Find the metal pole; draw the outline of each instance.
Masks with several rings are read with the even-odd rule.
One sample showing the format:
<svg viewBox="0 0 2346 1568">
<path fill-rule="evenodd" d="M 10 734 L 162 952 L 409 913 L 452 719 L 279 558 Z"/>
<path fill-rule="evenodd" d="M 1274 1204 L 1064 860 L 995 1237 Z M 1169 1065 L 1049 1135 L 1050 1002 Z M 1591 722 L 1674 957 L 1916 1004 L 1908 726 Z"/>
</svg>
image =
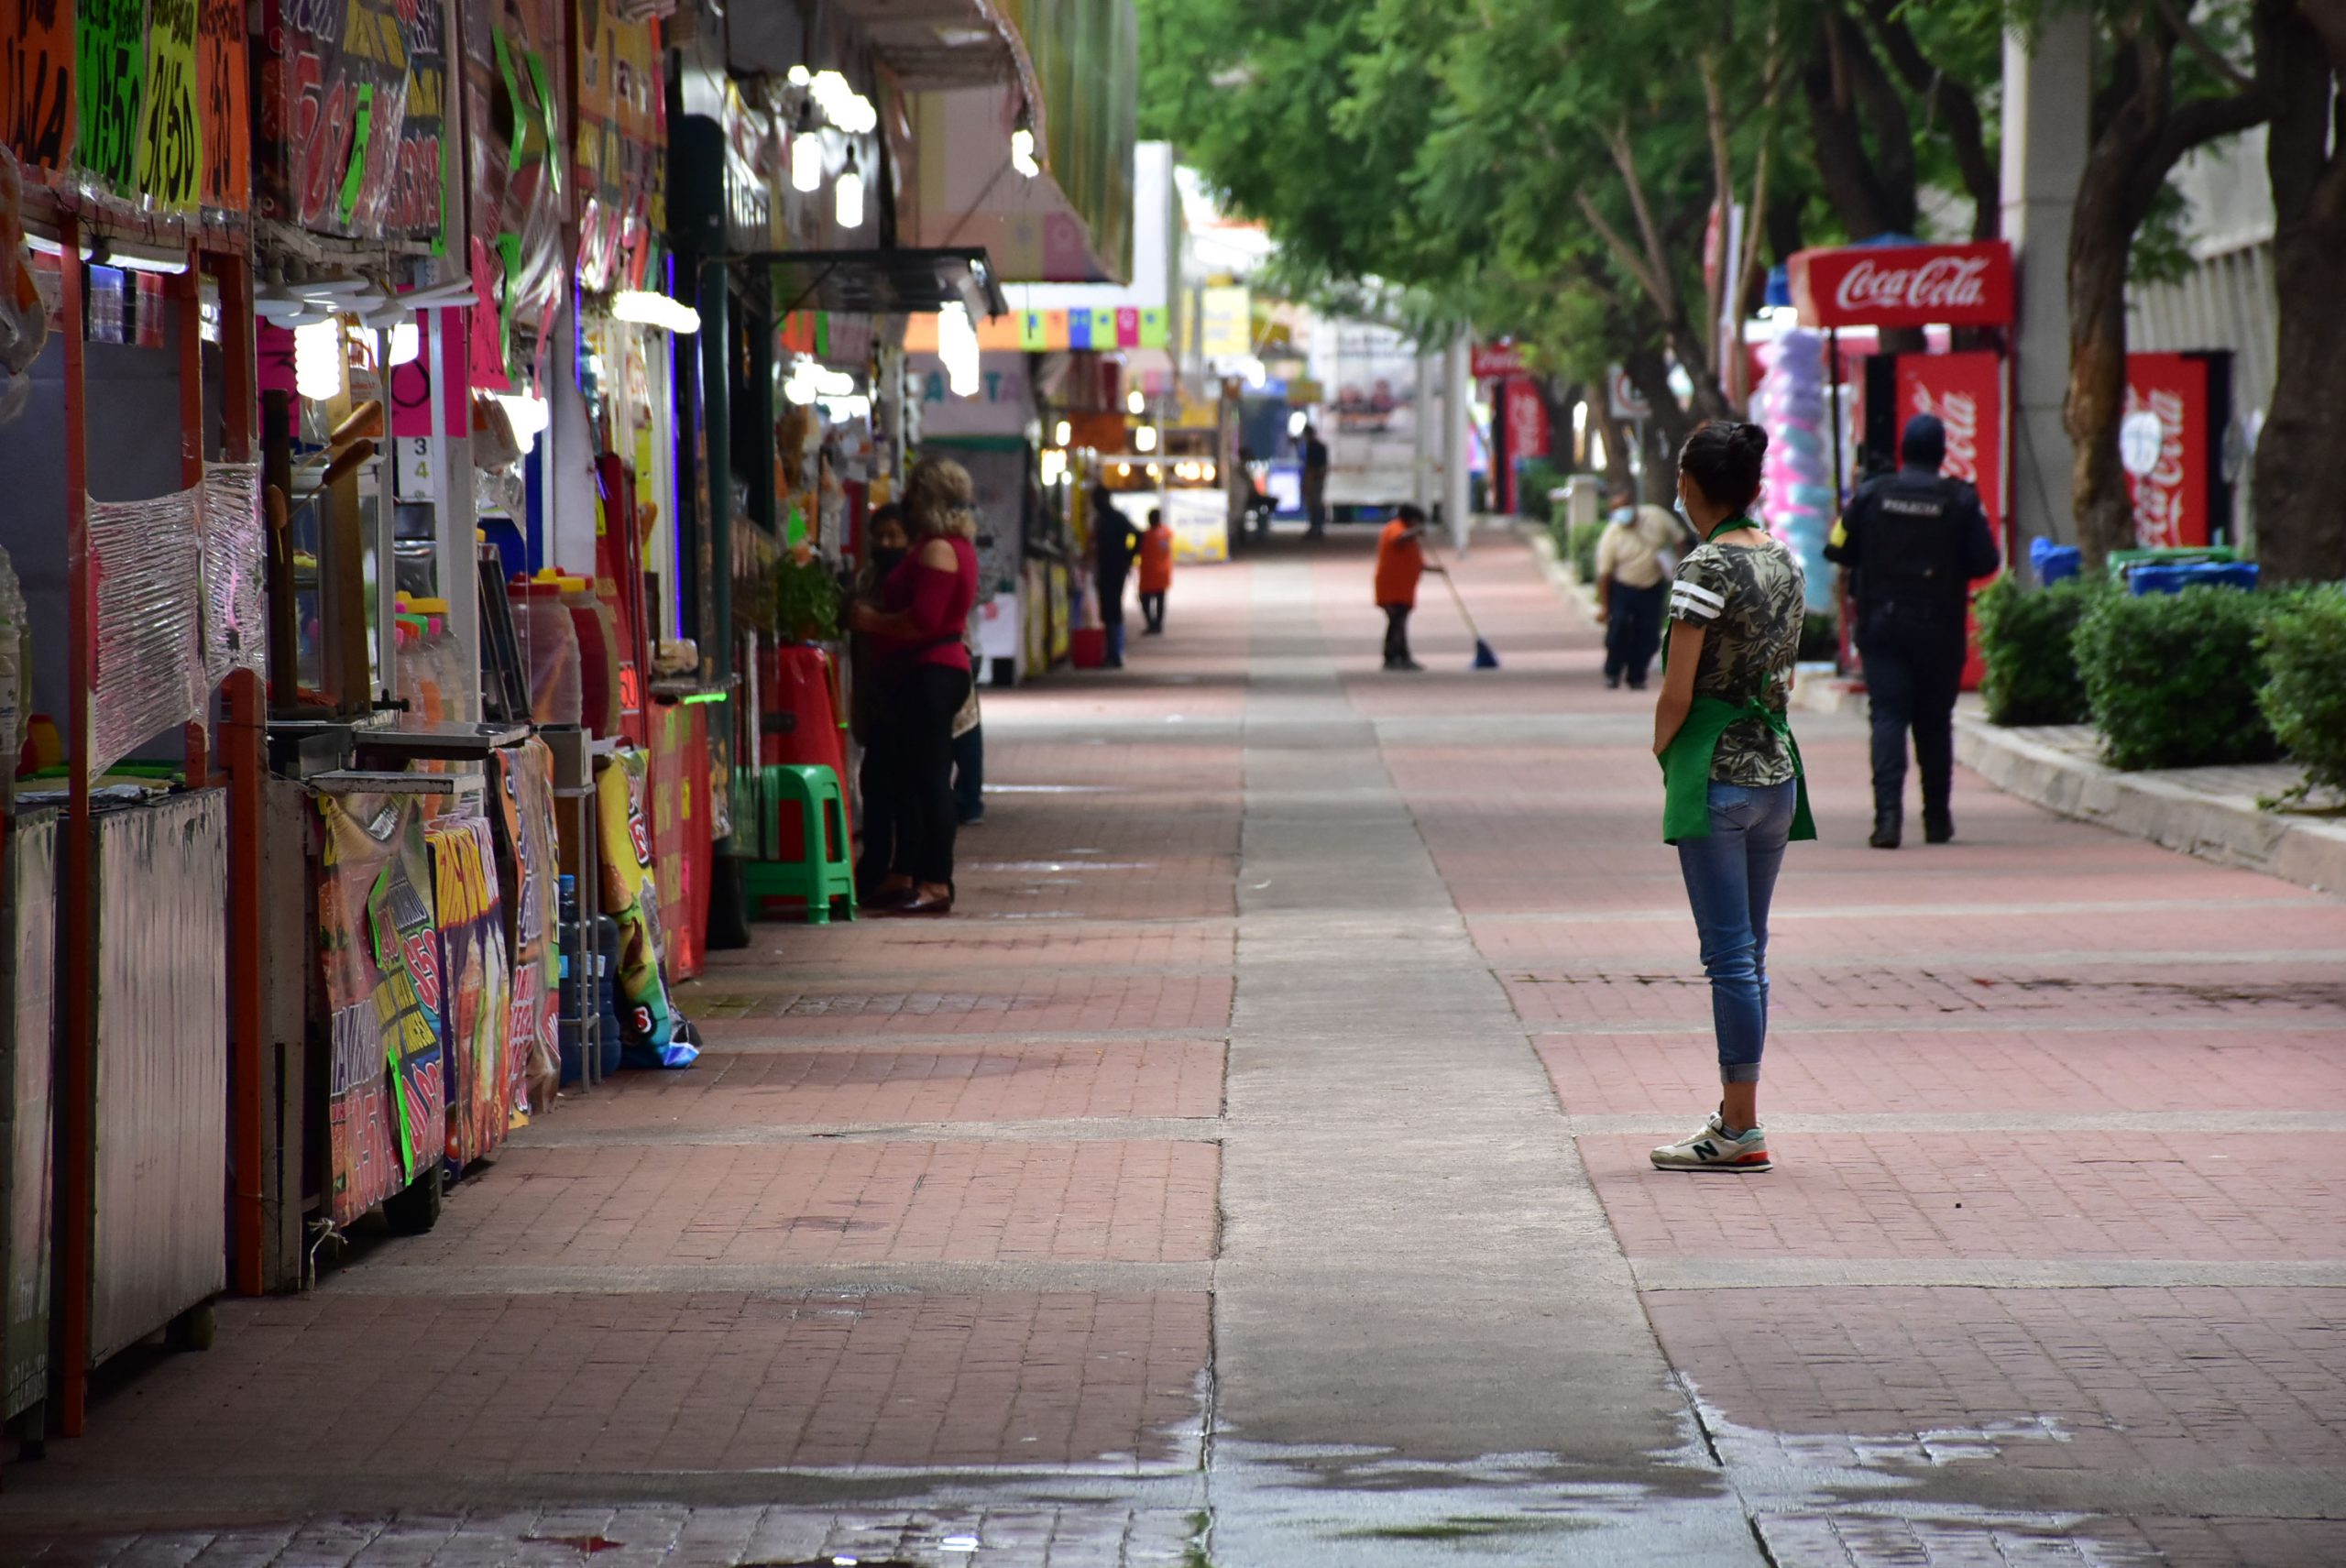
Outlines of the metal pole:
<svg viewBox="0 0 2346 1568">
<path fill-rule="evenodd" d="M 1443 503 L 1454 554 L 1463 557 L 1467 551 L 1471 520 L 1471 479 L 1469 475 L 1471 438 L 1471 385 L 1467 332 L 1462 328 L 1453 336 L 1446 352 L 1445 375 Z"/>
<path fill-rule="evenodd" d="M 67 737 L 69 788 L 60 893 L 62 992 L 60 1008 L 58 1266 L 55 1279 L 58 1323 L 60 1430 L 67 1437 L 81 1436 L 84 1426 L 89 1346 L 94 1179 L 94 1016 L 95 857 L 88 770 L 93 735 L 91 692 L 94 669 L 94 580 L 89 549 L 86 479 L 83 293 L 78 220 L 63 214 L 60 222 L 69 598 L 67 623 L 69 708 Z"/>
</svg>

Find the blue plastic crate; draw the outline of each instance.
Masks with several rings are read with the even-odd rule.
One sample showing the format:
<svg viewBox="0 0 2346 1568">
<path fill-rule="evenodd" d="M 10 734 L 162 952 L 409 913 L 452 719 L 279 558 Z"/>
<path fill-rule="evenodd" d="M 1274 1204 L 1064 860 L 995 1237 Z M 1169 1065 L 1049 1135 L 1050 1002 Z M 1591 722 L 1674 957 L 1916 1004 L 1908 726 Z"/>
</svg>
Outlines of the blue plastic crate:
<svg viewBox="0 0 2346 1568">
<path fill-rule="evenodd" d="M 2048 587 L 2055 583 L 2078 575 L 2081 568 L 2081 552 L 2077 546 L 2061 544 L 2042 536 L 2031 540 L 2030 559 L 2032 567 L 2041 586 Z"/>
<path fill-rule="evenodd" d="M 2255 563 L 2203 562 L 2137 565 L 2127 576 L 2130 594 L 2138 597 L 2153 594 L 2174 594 L 2188 587 L 2202 586 L 2253 590 L 2258 586 L 2259 568 Z"/>
</svg>

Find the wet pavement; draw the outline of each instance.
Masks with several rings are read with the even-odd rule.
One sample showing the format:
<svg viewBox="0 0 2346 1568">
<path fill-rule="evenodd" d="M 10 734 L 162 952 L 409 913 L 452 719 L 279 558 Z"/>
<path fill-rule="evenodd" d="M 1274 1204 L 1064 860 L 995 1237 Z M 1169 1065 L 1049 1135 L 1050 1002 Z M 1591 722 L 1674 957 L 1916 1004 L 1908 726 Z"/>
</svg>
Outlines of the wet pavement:
<svg viewBox="0 0 2346 1568">
<path fill-rule="evenodd" d="M 1598 682 L 1595 640 L 1506 536 L 1487 536 L 1461 574 L 1505 668 L 1480 674 L 1442 598 L 1420 612 L 1420 676 L 1382 674 L 1362 537 L 1179 576 L 1165 639 L 1134 638 L 1129 667 L 988 696 L 989 820 L 962 837 L 962 913 L 948 921 L 765 927 L 680 995 L 709 1038 L 704 1066 L 568 1101 L 457 1190 L 431 1236 L 366 1244 L 304 1299 L 225 1303 L 208 1354 L 147 1357 L 111 1381 L 84 1436 L 0 1475 L 0 1563 L 335 1568 L 595 1563 L 1398 1568 L 1408 1563 L 2333 1565 L 2346 1557 L 2346 1177 L 2327 1154 L 2346 1119 L 2346 902 L 2058 820 L 1963 781 L 1956 846 L 1869 851 L 1859 722 L 1801 718 L 1824 839 L 1794 848 L 1779 894 L 1765 1107 L 1780 1168 L 1759 1178 L 1658 1176 L 1642 1150 L 1699 1122 L 1715 1092 L 1705 995 L 1673 859 L 1660 843 L 1648 700 Z"/>
</svg>

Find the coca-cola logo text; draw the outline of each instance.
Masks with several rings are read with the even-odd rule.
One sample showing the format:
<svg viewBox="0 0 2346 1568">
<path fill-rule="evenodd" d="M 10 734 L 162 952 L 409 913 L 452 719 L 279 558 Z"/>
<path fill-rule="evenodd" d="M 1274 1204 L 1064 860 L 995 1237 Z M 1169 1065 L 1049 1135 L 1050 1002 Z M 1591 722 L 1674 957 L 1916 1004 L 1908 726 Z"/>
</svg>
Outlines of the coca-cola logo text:
<svg viewBox="0 0 2346 1568">
<path fill-rule="evenodd" d="M 1912 311 L 1978 309 L 1984 302 L 1984 288 L 1990 257 L 1935 257 L 1919 266 L 1891 267 L 1879 265 L 1871 258 L 1859 259 L 1841 279 L 1836 293 L 1836 308 L 1847 313 L 1867 308 Z"/>
<path fill-rule="evenodd" d="M 2185 544 L 2187 477 L 2185 445 L 2186 401 L 2180 393 L 2163 388 L 2151 389 L 2146 399 L 2136 389 L 2128 388 L 2127 408 L 2130 413 L 2146 410 L 2157 417 L 2163 436 L 2157 466 L 2142 478 L 2130 478 L 2138 543 L 2147 547 L 2176 547 Z"/>
</svg>

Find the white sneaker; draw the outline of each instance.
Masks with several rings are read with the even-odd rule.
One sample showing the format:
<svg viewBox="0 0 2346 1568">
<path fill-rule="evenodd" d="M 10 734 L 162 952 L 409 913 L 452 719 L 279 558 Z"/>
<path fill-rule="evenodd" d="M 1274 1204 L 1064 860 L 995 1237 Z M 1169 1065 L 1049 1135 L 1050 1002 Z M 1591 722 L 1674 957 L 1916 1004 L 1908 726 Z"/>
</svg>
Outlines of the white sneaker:
<svg viewBox="0 0 2346 1568">
<path fill-rule="evenodd" d="M 1765 1144 L 1764 1128 L 1756 1125 L 1736 1137 L 1726 1134 L 1720 1114 L 1713 1113 L 1703 1129 L 1683 1140 L 1651 1149 L 1652 1165 L 1661 1169 L 1758 1172 L 1772 1169 L 1772 1162 Z"/>
</svg>

